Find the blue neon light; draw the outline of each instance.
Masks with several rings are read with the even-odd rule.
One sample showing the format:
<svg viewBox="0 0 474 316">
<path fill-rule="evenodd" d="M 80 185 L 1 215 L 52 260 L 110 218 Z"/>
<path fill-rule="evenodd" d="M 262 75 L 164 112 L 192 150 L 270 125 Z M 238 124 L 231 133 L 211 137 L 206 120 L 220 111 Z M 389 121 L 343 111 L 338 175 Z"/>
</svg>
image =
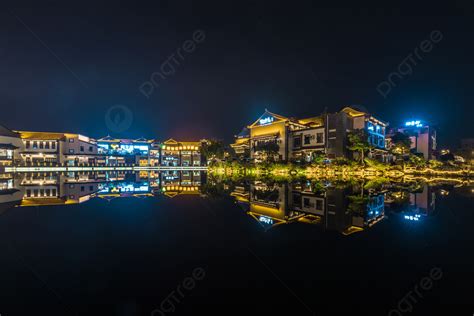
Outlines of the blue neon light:
<svg viewBox="0 0 474 316">
<path fill-rule="evenodd" d="M 259 120 L 260 125 L 266 125 L 272 123 L 274 120 L 274 118 L 269 116 L 270 117 L 263 118 Z"/>
<path fill-rule="evenodd" d="M 421 127 L 423 126 L 420 120 L 411 120 L 413 121 L 409 121 L 405 122 L 405 126 L 409 127 L 410 126 L 417 127 Z"/>
</svg>

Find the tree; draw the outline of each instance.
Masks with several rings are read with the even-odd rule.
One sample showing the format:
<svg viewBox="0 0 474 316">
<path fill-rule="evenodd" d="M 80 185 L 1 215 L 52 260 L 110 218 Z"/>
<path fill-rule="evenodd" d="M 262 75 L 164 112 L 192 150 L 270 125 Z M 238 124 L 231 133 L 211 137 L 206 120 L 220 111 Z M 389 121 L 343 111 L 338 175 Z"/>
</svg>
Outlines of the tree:
<svg viewBox="0 0 474 316">
<path fill-rule="evenodd" d="M 274 160 L 273 158 L 277 155 L 278 155 L 280 148 L 278 144 L 276 142 L 272 141 L 267 141 L 269 142 L 258 142 L 255 146 L 255 151 L 264 153 L 268 161 L 269 160 Z"/>
<path fill-rule="evenodd" d="M 410 159 L 409 157 L 410 162 L 414 167 L 418 168 L 422 168 L 426 167 L 426 162 L 423 156 L 414 155 L 410 155 Z"/>
<path fill-rule="evenodd" d="M 368 135 L 366 131 L 362 129 L 351 131 L 348 135 L 349 146 L 347 148 L 352 151 L 357 151 L 359 154 L 360 162 L 364 165 L 364 161 L 365 153 L 372 149 L 372 146 L 369 144 L 368 139 Z"/>
<path fill-rule="evenodd" d="M 201 151 L 203 155 L 207 160 L 214 159 L 223 159 L 224 157 L 224 146 L 222 142 L 223 141 L 213 140 L 209 140 L 203 144 L 201 148 Z"/>
<path fill-rule="evenodd" d="M 410 151 L 411 146 L 412 142 L 409 135 L 406 134 L 401 132 L 396 132 L 391 139 L 392 144 L 394 149 L 392 150 L 395 154 L 400 153 L 403 155 L 408 152 Z"/>
</svg>

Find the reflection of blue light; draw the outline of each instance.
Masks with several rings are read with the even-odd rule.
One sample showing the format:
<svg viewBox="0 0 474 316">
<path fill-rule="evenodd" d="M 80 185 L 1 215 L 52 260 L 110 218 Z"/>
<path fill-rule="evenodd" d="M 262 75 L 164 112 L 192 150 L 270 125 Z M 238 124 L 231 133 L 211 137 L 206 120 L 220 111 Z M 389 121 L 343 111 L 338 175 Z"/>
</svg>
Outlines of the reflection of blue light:
<svg viewBox="0 0 474 316">
<path fill-rule="evenodd" d="M 266 216 L 260 216 L 259 221 L 264 223 L 267 224 L 273 224 L 273 220 L 270 218 Z"/>
<path fill-rule="evenodd" d="M 404 218 L 408 220 L 414 221 L 418 221 L 420 219 L 421 215 L 417 214 L 413 216 L 411 215 L 405 215 Z"/>
<path fill-rule="evenodd" d="M 368 126 L 368 129 L 373 131 L 374 129 L 374 127 L 372 126 Z"/>
</svg>

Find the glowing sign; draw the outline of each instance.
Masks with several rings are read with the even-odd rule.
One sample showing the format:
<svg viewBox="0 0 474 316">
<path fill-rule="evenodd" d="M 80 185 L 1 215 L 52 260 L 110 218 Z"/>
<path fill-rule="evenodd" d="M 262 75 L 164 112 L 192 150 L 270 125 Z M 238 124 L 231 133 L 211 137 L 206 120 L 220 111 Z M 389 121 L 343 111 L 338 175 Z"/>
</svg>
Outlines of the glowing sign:
<svg viewBox="0 0 474 316">
<path fill-rule="evenodd" d="M 263 118 L 259 120 L 260 125 L 266 125 L 271 123 L 275 120 L 274 119 L 273 117 L 265 117 L 267 118 Z"/>
<path fill-rule="evenodd" d="M 405 122 L 405 126 L 411 126 L 418 127 L 422 127 L 421 121 L 419 120 L 412 120 L 414 121 L 409 121 Z"/>
<path fill-rule="evenodd" d="M 264 216 L 260 216 L 259 221 L 265 223 L 265 224 L 269 224 L 271 225 L 273 224 L 273 220 L 271 218 Z"/>
</svg>

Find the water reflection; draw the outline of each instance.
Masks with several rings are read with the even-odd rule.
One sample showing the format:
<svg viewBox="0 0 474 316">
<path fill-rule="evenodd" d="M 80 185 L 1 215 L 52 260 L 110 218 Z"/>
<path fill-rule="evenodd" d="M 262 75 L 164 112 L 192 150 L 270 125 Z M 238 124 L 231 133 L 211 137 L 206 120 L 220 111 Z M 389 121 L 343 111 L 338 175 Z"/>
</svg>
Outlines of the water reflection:
<svg viewBox="0 0 474 316">
<path fill-rule="evenodd" d="M 126 171 L 122 172 L 116 171 L 115 172 L 75 173 L 38 173 L 0 174 L 0 212 L 5 211 L 12 207 L 67 205 L 82 203 L 94 198 L 98 198 L 141 197 L 161 194 L 172 197 L 181 194 L 200 194 L 200 188 L 206 176 L 205 172 L 197 171 L 179 171 L 147 172 L 134 173 Z"/>
<path fill-rule="evenodd" d="M 210 198 L 232 198 L 246 214 L 255 220 L 265 231 L 283 224 L 300 223 L 317 225 L 326 230 L 338 231 L 345 236 L 368 229 L 381 222 L 391 214 L 398 216 L 407 221 L 420 222 L 426 217 L 436 214 L 436 199 L 447 194 L 455 187 L 448 182 L 428 183 L 420 181 L 407 181 L 391 182 L 384 179 L 377 179 L 370 181 L 360 181 L 338 182 L 301 180 L 289 183 L 276 181 L 248 180 L 232 181 L 224 179 L 208 178 L 207 173 L 200 171 L 171 171 L 147 171 L 136 173 L 125 171 L 84 173 L 40 173 L 0 174 L 0 211 L 3 212 L 13 207 L 67 205 L 71 205 L 85 202 L 93 198 L 113 199 L 131 197 L 152 197 L 161 195 L 172 197 L 183 194 Z"/>
</svg>

